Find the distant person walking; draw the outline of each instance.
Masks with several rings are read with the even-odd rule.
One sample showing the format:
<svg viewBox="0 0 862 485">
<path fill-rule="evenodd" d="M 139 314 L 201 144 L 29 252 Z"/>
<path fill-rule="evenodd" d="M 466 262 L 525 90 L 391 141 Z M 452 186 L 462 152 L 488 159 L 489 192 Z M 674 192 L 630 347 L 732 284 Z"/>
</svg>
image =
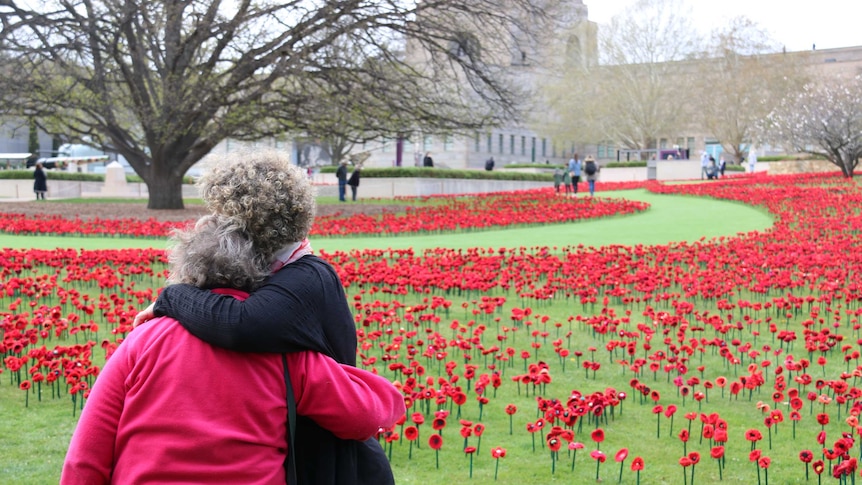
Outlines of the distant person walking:
<svg viewBox="0 0 862 485">
<path fill-rule="evenodd" d="M 347 183 L 350 187 L 353 201 L 356 201 L 357 190 L 360 182 L 360 174 L 362 167 L 361 163 L 355 167 L 348 180 Z"/>
<path fill-rule="evenodd" d="M 721 156 L 719 162 L 718 168 L 720 176 L 723 178 L 725 175 L 726 165 L 726 161 L 724 157 L 725 156 Z"/>
<path fill-rule="evenodd" d="M 430 152 L 426 152 L 426 153 L 423 159 L 423 166 L 426 167 L 432 167 L 434 166 L 432 157 L 430 156 Z"/>
<path fill-rule="evenodd" d="M 554 171 L 553 178 L 554 176 L 554 190 L 557 195 L 560 193 L 560 186 L 562 182 L 563 176 L 563 172 L 558 166 Z"/>
<path fill-rule="evenodd" d="M 580 181 L 581 175 L 581 162 L 578 157 L 578 153 L 575 153 L 572 158 L 569 162 L 567 168 L 570 173 L 571 179 L 572 191 L 575 196 L 578 192 L 578 185 Z"/>
<path fill-rule="evenodd" d="M 757 155 L 754 146 L 751 146 L 748 153 L 748 158 L 749 172 L 754 174 L 757 161 Z"/>
<path fill-rule="evenodd" d="M 340 162 L 338 169 L 336 170 L 336 174 L 338 182 L 338 190 L 339 200 L 343 202 L 345 201 L 345 197 L 347 180 L 347 160 Z"/>
<path fill-rule="evenodd" d="M 568 197 L 570 193 L 571 189 L 570 183 L 571 181 L 571 172 L 568 170 L 563 170 L 562 177 L 562 182 L 564 189 L 564 194 Z"/>
<path fill-rule="evenodd" d="M 702 167 L 701 176 L 702 180 L 707 178 L 708 174 L 709 166 L 709 160 L 710 156 L 704 149 L 701 156 L 701 169 Z"/>
<path fill-rule="evenodd" d="M 586 174 L 586 178 L 588 182 L 590 196 L 593 197 L 595 190 L 595 183 L 597 179 L 599 169 L 597 165 L 592 156 L 587 156 L 585 160 L 584 167 L 584 173 Z"/>
<path fill-rule="evenodd" d="M 36 195 L 36 200 L 45 200 L 45 195 L 47 191 L 47 179 L 46 172 L 44 171 L 42 163 L 36 163 L 34 173 L 34 191 Z"/>
</svg>

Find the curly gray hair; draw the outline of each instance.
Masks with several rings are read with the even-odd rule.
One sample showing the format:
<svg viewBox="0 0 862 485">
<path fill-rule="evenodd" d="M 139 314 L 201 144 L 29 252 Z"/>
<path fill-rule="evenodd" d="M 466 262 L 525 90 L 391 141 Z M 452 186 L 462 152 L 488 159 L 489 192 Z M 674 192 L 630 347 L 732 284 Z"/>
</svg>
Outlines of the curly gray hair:
<svg viewBox="0 0 862 485">
<path fill-rule="evenodd" d="M 171 237 L 171 247 L 168 258 L 170 266 L 170 273 L 167 280 L 168 284 L 185 283 L 204 288 L 217 288 L 226 287 L 249 291 L 256 289 L 270 273 L 269 262 L 255 250 L 252 243 L 245 235 L 243 230 L 232 219 L 216 215 L 209 215 L 201 217 L 192 228 L 174 230 Z"/>
<path fill-rule="evenodd" d="M 209 209 L 215 214 L 229 218 L 244 231 L 258 252 L 266 259 L 271 259 L 275 253 L 289 243 L 301 241 L 308 235 L 313 222 L 315 211 L 315 197 L 314 190 L 303 171 L 290 163 L 289 157 L 275 151 L 252 151 L 228 154 L 217 160 L 212 170 L 204 175 L 198 182 L 201 196 Z"/>
</svg>

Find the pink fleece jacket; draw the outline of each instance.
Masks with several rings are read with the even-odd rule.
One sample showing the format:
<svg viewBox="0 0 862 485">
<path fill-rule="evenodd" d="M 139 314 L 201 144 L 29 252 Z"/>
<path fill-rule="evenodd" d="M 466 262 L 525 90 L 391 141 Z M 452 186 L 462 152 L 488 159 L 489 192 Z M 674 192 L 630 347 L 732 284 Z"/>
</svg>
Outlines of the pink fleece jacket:
<svg viewBox="0 0 862 485">
<path fill-rule="evenodd" d="M 62 471 L 61 484 L 140 483 L 209 483 L 284 484 L 286 401 L 282 362 L 279 354 L 241 354 L 217 348 L 195 338 L 171 318 L 155 319 L 132 332 L 105 365 L 93 388 L 73 436 Z M 322 354 L 309 352 L 288 354 L 288 365 L 297 403 L 297 413 L 309 417 L 342 439 L 364 440 L 374 435 L 380 427 L 390 427 L 405 411 L 402 395 L 389 381 L 366 371 L 339 364 Z"/>
</svg>

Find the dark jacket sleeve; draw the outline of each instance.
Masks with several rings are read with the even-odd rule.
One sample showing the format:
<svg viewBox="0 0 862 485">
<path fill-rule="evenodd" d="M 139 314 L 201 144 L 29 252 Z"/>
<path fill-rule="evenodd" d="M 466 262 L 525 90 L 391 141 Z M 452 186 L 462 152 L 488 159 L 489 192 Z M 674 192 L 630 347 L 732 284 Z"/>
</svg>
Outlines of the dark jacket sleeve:
<svg viewBox="0 0 862 485">
<path fill-rule="evenodd" d="M 338 362 L 356 365 L 356 333 L 352 315 L 339 278 L 332 267 L 315 256 L 308 256 L 288 265 L 273 275 L 244 301 L 185 284 L 172 285 L 165 288 L 157 300 L 153 312 L 158 316 L 167 315 L 176 319 L 193 335 L 216 346 L 238 351 L 257 352 L 291 352 L 305 350 L 321 352 L 332 357 Z"/>
</svg>

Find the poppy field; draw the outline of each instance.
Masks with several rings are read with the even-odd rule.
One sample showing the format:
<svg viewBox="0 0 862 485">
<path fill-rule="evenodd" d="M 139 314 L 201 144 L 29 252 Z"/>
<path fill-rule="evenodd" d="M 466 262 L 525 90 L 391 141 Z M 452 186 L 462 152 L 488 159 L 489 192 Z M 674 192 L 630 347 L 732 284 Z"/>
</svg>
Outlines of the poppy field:
<svg viewBox="0 0 862 485">
<path fill-rule="evenodd" d="M 636 484 L 759 483 L 854 483 L 859 472 L 862 399 L 862 276 L 862 191 L 856 183 L 832 174 L 777 176 L 757 174 L 708 183 L 680 184 L 620 184 L 619 189 L 640 186 L 654 193 L 673 195 L 682 205 L 692 197 L 736 201 L 768 210 L 776 223 L 766 230 L 663 244 L 543 246 L 540 239 L 516 248 L 493 244 L 499 227 L 561 224 L 620 215 L 621 225 L 649 210 L 648 204 L 618 198 L 606 190 L 594 199 L 557 197 L 548 189 L 485 196 L 441 198 L 428 213 L 319 220 L 312 237 L 342 237 L 349 248 L 350 236 L 372 233 L 397 238 L 428 232 L 475 232 L 475 248 L 383 249 L 317 251 L 338 270 L 357 321 L 357 364 L 392 379 L 403 393 L 408 410 L 401 423 L 378 434 L 400 484 L 455 480 L 479 483 L 617 483 Z M 0 254 L 0 311 L 2 326 L 0 475 L 18 483 L 55 482 L 77 416 L 102 365 L 128 332 L 134 315 L 154 298 L 167 272 L 164 250 L 4 250 Z M 101 220 L 98 225 L 53 219 L 21 221 L 12 214 L 0 214 L 0 231 L 19 234 L 117 234 L 164 238 L 170 226 Z"/>
</svg>

